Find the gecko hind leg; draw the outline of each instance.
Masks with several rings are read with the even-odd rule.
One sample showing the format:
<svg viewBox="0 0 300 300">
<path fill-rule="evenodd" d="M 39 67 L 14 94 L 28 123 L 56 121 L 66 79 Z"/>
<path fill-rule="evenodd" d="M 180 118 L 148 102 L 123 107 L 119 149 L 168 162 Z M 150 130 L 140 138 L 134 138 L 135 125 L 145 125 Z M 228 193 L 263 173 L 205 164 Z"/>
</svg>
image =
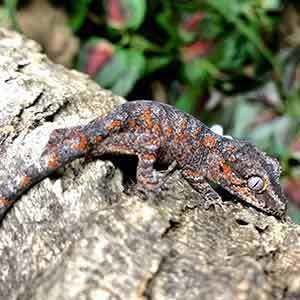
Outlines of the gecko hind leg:
<svg viewBox="0 0 300 300">
<path fill-rule="evenodd" d="M 209 209 L 211 206 L 215 206 L 217 203 L 217 205 L 222 206 L 222 200 L 220 196 L 210 185 L 205 179 L 205 177 L 199 172 L 189 169 L 183 169 L 182 174 L 182 175 L 195 190 L 200 193 L 205 200 L 204 207 L 205 209 Z"/>
</svg>

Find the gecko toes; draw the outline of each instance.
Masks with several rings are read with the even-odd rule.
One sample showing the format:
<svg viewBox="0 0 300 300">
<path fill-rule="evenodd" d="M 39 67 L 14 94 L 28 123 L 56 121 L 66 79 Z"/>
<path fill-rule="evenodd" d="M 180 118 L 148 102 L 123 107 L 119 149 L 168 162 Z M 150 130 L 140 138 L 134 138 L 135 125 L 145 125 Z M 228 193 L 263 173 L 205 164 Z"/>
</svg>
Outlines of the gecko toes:
<svg viewBox="0 0 300 300">
<path fill-rule="evenodd" d="M 162 189 L 160 185 L 158 186 L 157 184 L 153 185 L 149 185 L 149 184 L 146 185 L 138 183 L 136 184 L 129 185 L 125 191 L 125 193 L 129 195 L 133 195 L 137 196 L 143 200 L 146 200 L 150 198 L 156 198 L 157 195 L 162 192 Z"/>
<path fill-rule="evenodd" d="M 205 201 L 204 204 L 204 208 L 207 210 L 211 208 L 209 207 L 214 207 L 218 206 L 222 207 L 222 199 L 220 195 L 217 192 L 213 191 L 208 191 L 204 196 Z"/>
</svg>

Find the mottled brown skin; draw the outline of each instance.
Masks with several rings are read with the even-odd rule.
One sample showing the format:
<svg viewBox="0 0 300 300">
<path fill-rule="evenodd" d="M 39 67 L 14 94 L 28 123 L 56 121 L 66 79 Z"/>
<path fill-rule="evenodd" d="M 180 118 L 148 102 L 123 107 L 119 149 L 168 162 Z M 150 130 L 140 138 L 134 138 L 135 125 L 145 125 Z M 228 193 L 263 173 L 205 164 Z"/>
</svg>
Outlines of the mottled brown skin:
<svg viewBox="0 0 300 300">
<path fill-rule="evenodd" d="M 154 170 L 154 162 L 162 162 L 170 165 L 169 171 L 175 166 L 181 170 L 183 176 L 208 202 L 220 200 L 219 196 L 207 182 L 213 181 L 249 204 L 267 213 L 277 216 L 285 215 L 286 208 L 286 201 L 279 183 L 280 168 L 278 162 L 265 154 L 252 145 L 238 140 L 225 138 L 214 133 L 197 119 L 168 105 L 150 101 L 136 101 L 126 103 L 118 107 L 106 116 L 98 118 L 84 126 L 79 126 L 54 130 L 43 153 L 39 167 L 33 166 L 19 172 L 23 175 L 12 184 L 0 187 L 0 220 L 2 219 L 6 211 L 21 194 L 34 184 L 67 163 L 77 158 L 85 156 L 97 157 L 107 153 L 117 153 L 138 155 L 137 178 L 137 187 L 143 190 L 159 191 L 166 175 Z"/>
</svg>

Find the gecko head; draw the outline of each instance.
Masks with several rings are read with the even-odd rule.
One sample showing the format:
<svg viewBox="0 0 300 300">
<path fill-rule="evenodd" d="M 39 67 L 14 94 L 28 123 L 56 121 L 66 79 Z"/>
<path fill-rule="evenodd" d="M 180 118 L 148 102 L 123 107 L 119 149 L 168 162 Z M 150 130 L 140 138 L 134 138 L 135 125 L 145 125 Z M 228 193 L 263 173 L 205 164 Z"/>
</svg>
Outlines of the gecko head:
<svg viewBox="0 0 300 300">
<path fill-rule="evenodd" d="M 253 145 L 251 144 L 238 141 L 229 141 L 230 145 L 230 151 L 226 151 L 226 145 L 223 152 L 224 161 L 221 162 L 220 169 L 223 175 L 220 183 L 223 187 L 249 204 L 269 214 L 281 217 L 286 214 L 286 206 L 287 202 L 282 190 L 279 180 L 281 172 L 279 162 L 275 159 L 270 157 Z"/>
</svg>

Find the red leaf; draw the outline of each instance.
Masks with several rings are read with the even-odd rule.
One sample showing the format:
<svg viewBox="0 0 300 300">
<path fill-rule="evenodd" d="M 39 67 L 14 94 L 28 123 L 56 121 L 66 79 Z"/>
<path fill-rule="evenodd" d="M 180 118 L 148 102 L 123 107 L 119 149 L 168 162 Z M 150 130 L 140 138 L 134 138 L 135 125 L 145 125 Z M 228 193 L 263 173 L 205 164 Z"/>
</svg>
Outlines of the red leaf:
<svg viewBox="0 0 300 300">
<path fill-rule="evenodd" d="M 198 58 L 203 56 L 207 56 L 211 51 L 213 44 L 213 42 L 211 41 L 200 40 L 188 45 L 181 48 L 181 55 L 183 60 L 187 62 L 188 62 L 194 59 L 194 58 Z"/>
<path fill-rule="evenodd" d="M 290 201 L 299 207 L 300 207 L 300 178 L 288 178 L 284 183 L 284 189 Z"/>
<path fill-rule="evenodd" d="M 98 73 L 98 72 L 112 57 L 114 50 L 113 46 L 109 43 L 104 41 L 102 41 L 97 44 L 89 49 L 88 50 L 87 60 L 84 72 L 92 76 Z"/>
<path fill-rule="evenodd" d="M 290 147 L 292 153 L 300 153 L 300 132 L 295 138 L 293 142 Z"/>
<path fill-rule="evenodd" d="M 120 0 L 108 0 L 106 1 L 107 19 L 109 24 L 113 27 L 117 28 L 121 28 L 123 27 L 126 20 L 125 12 L 124 11 Z"/>
<path fill-rule="evenodd" d="M 199 11 L 194 14 L 187 17 L 185 19 L 182 24 L 182 28 L 186 31 L 188 32 L 192 32 L 196 31 L 197 28 L 199 24 L 203 19 L 205 15 L 205 13 L 201 11 Z"/>
</svg>

